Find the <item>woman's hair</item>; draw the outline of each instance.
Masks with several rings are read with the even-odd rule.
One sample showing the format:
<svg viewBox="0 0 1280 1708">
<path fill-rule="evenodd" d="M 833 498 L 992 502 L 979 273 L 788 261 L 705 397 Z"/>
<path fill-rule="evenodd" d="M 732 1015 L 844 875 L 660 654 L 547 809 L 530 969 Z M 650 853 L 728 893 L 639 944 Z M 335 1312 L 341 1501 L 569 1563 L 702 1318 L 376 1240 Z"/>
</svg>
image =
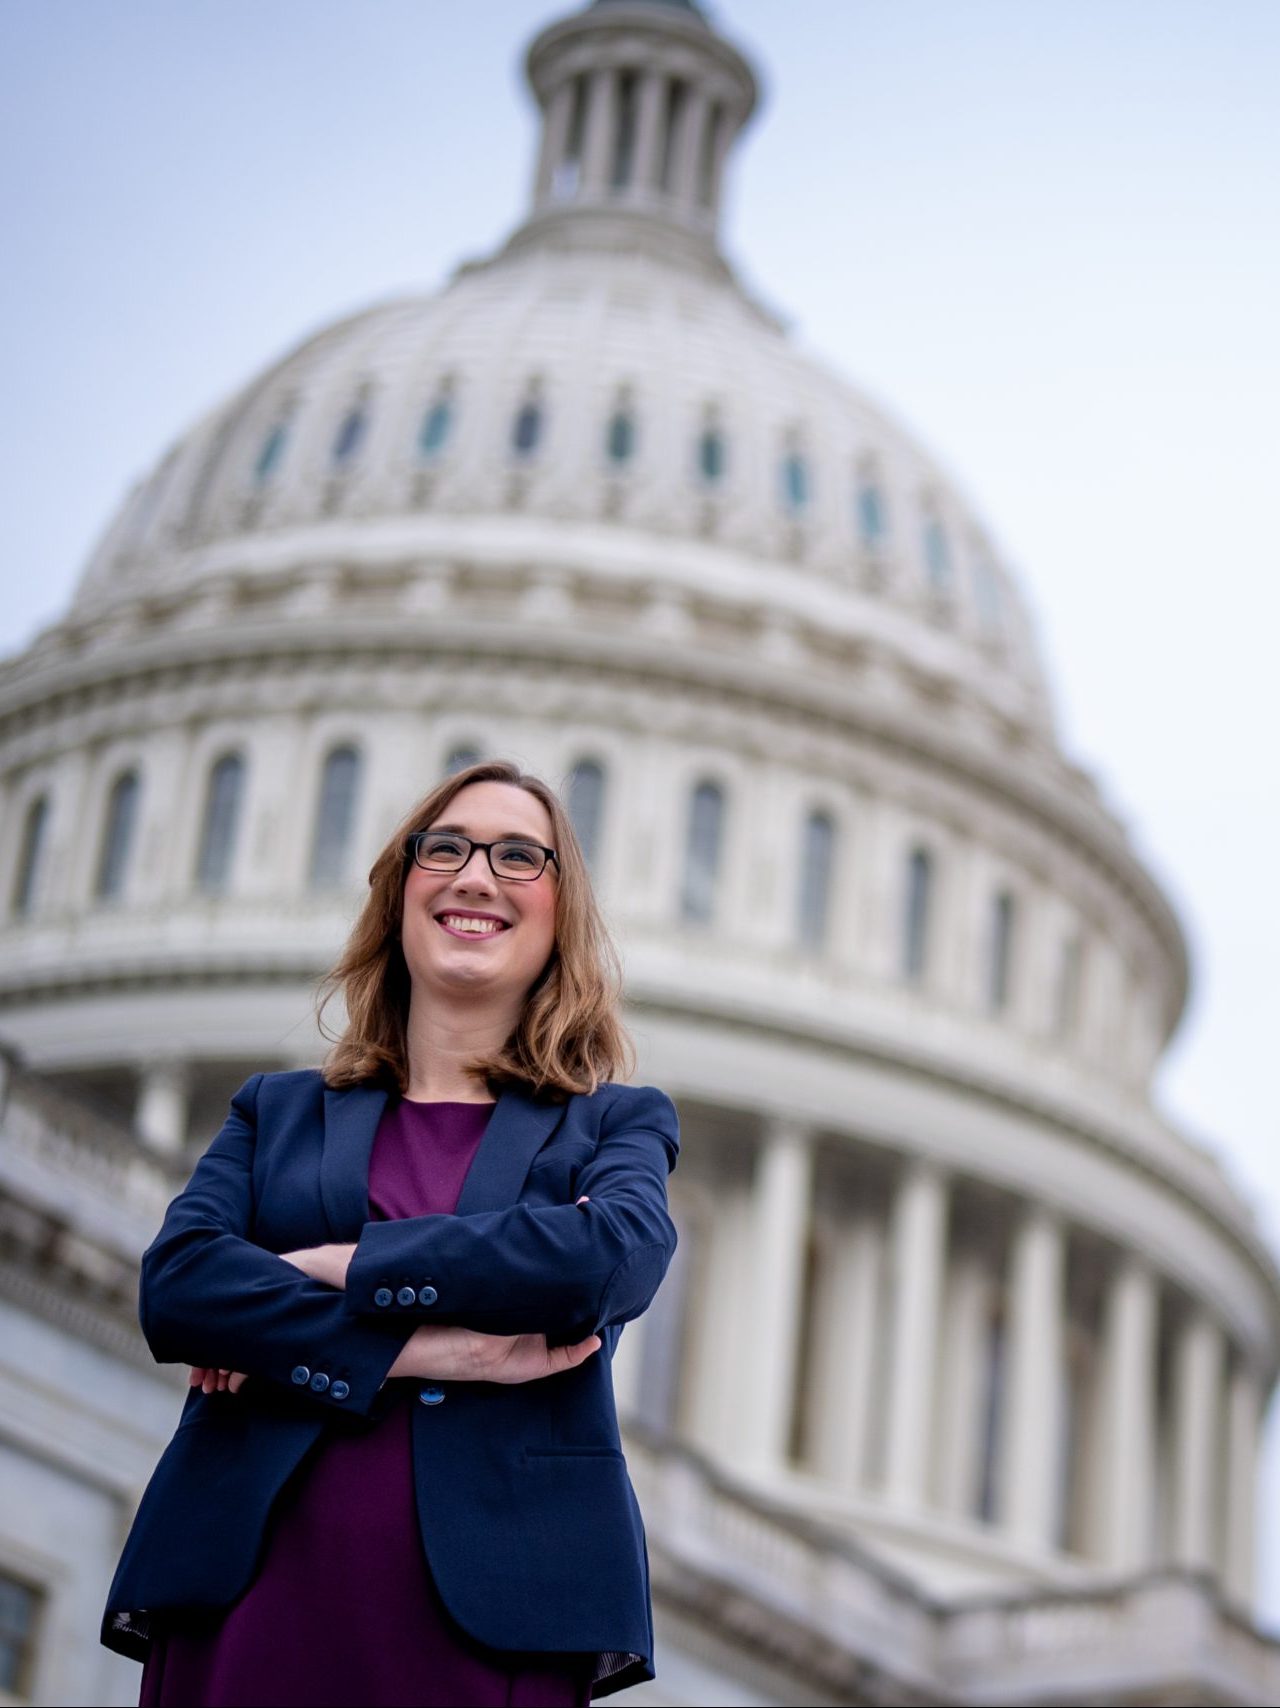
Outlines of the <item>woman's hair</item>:
<svg viewBox="0 0 1280 1708">
<path fill-rule="evenodd" d="M 495 760 L 476 763 L 442 781 L 410 811 L 375 860 L 369 875 L 370 892 L 337 965 L 320 981 L 316 1012 L 324 1036 L 324 1007 L 340 991 L 345 1000 L 347 1026 L 324 1062 L 324 1082 L 335 1089 L 377 1083 L 404 1094 L 408 1086 L 407 1026 L 411 984 L 400 935 L 410 836 L 431 826 L 458 792 L 472 783 L 494 781 L 522 788 L 541 802 L 550 816 L 557 863 L 554 945 L 545 966 L 528 993 L 518 1025 L 500 1049 L 464 1064 L 494 1090 L 516 1083 L 559 1102 L 576 1093 L 593 1093 L 601 1082 L 634 1072 L 634 1049 L 619 1017 L 623 980 L 618 956 L 601 916 L 581 848 L 565 808 L 548 784 L 507 761 Z"/>
</svg>

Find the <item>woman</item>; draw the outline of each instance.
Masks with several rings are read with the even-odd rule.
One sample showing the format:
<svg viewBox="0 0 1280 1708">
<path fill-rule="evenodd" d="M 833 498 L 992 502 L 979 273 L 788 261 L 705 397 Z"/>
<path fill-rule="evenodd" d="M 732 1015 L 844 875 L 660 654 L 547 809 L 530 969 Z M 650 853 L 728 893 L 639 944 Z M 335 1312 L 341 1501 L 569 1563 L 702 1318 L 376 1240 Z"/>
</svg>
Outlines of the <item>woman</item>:
<svg viewBox="0 0 1280 1708">
<path fill-rule="evenodd" d="M 651 1302 L 676 1245 L 665 1188 L 679 1148 L 675 1108 L 662 1091 L 610 1081 L 631 1050 L 619 1021 L 620 979 L 575 835 L 554 792 L 510 763 L 477 764 L 438 785 L 406 819 L 371 868 L 369 897 L 326 990 L 344 994 L 348 1025 L 322 1071 L 256 1074 L 234 1095 L 229 1115 L 142 1260 L 139 1316 L 156 1359 L 195 1365 L 181 1421 L 143 1497 L 109 1595 L 102 1641 L 145 1662 L 142 1704 L 581 1704 L 654 1676 L 647 1546 L 618 1438 L 609 1365 L 622 1326 Z"/>
</svg>

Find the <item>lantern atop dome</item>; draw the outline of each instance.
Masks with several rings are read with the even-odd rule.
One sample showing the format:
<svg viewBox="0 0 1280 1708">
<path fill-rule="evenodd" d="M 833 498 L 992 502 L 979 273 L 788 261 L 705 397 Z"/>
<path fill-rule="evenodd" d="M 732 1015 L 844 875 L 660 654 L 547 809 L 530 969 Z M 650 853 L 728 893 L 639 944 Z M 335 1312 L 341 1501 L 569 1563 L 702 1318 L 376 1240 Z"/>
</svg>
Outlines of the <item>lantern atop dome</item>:
<svg viewBox="0 0 1280 1708">
<path fill-rule="evenodd" d="M 757 105 L 758 85 L 752 68 L 741 52 L 712 29 L 702 12 L 686 0 L 595 0 L 584 10 L 549 26 L 529 46 L 525 72 L 543 115 L 530 216 L 511 238 L 509 250 L 539 245 L 561 248 L 641 248 L 724 275 L 727 269 L 717 246 L 726 157 Z"/>
</svg>

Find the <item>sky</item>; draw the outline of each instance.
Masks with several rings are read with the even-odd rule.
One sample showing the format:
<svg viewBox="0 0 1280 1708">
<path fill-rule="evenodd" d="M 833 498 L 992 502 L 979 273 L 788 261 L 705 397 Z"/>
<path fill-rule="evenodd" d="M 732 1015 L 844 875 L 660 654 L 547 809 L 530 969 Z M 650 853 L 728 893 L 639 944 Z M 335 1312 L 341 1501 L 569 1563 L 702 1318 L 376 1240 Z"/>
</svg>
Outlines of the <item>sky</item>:
<svg viewBox="0 0 1280 1708">
<path fill-rule="evenodd" d="M 1280 387 L 1280 5 L 1264 0 L 729 0 L 705 9 L 761 71 L 764 100 L 730 167 L 723 243 L 749 285 L 791 321 L 795 338 L 904 421 L 953 474 L 1012 562 L 1033 611 L 1067 753 L 1091 771 L 1184 921 L 1194 993 L 1155 1083 L 1161 1111 L 1218 1155 L 1280 1250 L 1280 1123 L 1272 1097 L 1280 936 L 1280 797 L 1271 745 L 1280 726 L 1280 559 L 1274 522 Z M 5 0 L 0 6 L 0 315 L 8 405 L 0 415 L 0 655 L 17 650 L 63 610 L 91 545 L 127 489 L 193 419 L 311 330 L 380 299 L 438 287 L 459 261 L 494 248 L 526 207 L 536 128 L 520 65 L 530 35 L 572 7 L 510 0 Z M 1280 1405 L 1272 1408 L 1265 1479 L 1263 1611 L 1280 1629 Z"/>
</svg>

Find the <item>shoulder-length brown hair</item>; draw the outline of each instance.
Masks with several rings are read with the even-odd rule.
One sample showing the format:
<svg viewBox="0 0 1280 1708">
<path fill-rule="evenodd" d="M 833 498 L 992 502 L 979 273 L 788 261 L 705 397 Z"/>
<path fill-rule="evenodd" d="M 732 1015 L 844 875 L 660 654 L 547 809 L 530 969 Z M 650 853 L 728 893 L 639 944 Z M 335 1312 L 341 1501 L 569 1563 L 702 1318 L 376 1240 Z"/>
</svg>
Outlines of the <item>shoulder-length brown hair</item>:
<svg viewBox="0 0 1280 1708">
<path fill-rule="evenodd" d="M 600 1083 L 635 1071 L 634 1049 L 620 1019 L 622 976 L 619 958 L 600 913 L 585 860 L 570 819 L 558 796 L 546 783 L 509 762 L 494 760 L 474 764 L 442 781 L 410 811 L 375 860 L 369 875 L 370 893 L 338 962 L 319 984 L 317 1014 L 323 1032 L 325 1007 L 338 992 L 344 997 L 348 1024 L 325 1060 L 324 1082 L 335 1089 L 378 1083 L 403 1095 L 408 1087 L 407 1025 L 411 984 L 400 937 L 409 836 L 431 826 L 459 791 L 474 782 L 495 781 L 523 788 L 541 802 L 550 816 L 558 864 L 554 946 L 543 970 L 531 988 L 516 1029 L 497 1052 L 471 1059 L 465 1066 L 495 1091 L 516 1083 L 556 1101 L 595 1091 Z"/>
</svg>

